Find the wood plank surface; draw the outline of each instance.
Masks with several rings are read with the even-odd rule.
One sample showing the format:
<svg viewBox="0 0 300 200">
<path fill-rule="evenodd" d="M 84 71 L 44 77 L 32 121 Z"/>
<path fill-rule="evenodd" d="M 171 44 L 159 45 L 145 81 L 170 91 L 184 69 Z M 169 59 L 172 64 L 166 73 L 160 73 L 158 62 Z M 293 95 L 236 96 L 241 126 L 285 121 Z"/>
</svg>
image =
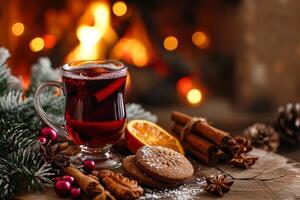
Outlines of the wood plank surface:
<svg viewBox="0 0 300 200">
<path fill-rule="evenodd" d="M 205 176 L 228 173 L 233 177 L 240 180 L 235 180 L 230 192 L 225 195 L 221 200 L 251 200 L 256 199 L 261 200 L 286 199 L 291 200 L 296 199 L 300 199 L 300 163 L 294 162 L 284 157 L 274 153 L 270 153 L 260 150 L 255 149 L 251 154 L 260 157 L 256 164 L 249 169 L 245 170 L 239 169 L 226 165 L 222 165 L 214 167 L 208 167 L 196 161 L 191 158 L 195 169 L 195 174 L 192 180 L 176 189 L 158 190 L 146 189 L 146 193 L 140 200 L 160 199 L 171 200 L 171 199 L 178 200 L 195 199 L 207 200 L 217 198 L 213 195 L 205 192 L 201 188 L 205 183 L 203 176 Z M 18 199 L 25 200 L 47 200 L 62 199 L 55 195 L 53 189 L 49 188 L 42 194 L 27 194 L 19 197 Z"/>
</svg>

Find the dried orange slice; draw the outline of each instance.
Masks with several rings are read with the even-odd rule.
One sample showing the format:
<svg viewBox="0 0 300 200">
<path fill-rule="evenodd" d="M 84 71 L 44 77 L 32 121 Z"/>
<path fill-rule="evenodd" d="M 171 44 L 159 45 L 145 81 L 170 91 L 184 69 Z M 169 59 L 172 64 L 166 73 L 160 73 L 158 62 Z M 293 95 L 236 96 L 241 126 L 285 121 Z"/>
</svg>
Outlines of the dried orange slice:
<svg viewBox="0 0 300 200">
<path fill-rule="evenodd" d="M 145 145 L 156 146 L 160 146 L 172 149 L 184 155 L 184 151 L 179 141 L 173 136 L 162 128 L 155 124 L 151 122 L 144 120 L 133 120 L 128 123 L 126 127 L 125 138 L 126 143 L 128 148 L 134 153 L 141 147 Z"/>
</svg>

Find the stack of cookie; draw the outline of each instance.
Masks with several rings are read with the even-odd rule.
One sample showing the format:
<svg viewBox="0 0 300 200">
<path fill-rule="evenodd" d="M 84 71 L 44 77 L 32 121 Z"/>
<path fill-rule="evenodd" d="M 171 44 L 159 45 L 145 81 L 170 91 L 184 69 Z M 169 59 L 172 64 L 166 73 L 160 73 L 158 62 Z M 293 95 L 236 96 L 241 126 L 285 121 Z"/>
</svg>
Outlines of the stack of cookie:
<svg viewBox="0 0 300 200">
<path fill-rule="evenodd" d="M 194 170 L 192 165 L 187 158 L 175 151 L 170 149 L 158 146 L 142 146 L 136 153 L 136 155 L 132 155 L 127 157 L 123 160 L 123 168 L 126 173 L 144 185 L 156 188 L 165 188 L 176 187 L 192 177 L 194 173 Z"/>
</svg>

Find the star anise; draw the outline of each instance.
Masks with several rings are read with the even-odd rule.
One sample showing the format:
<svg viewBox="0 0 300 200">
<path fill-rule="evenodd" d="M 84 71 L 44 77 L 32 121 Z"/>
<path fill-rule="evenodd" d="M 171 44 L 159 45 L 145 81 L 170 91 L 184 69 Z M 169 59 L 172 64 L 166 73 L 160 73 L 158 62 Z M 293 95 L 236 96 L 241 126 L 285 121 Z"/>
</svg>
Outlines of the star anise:
<svg viewBox="0 0 300 200">
<path fill-rule="evenodd" d="M 245 153 L 251 151 L 253 148 L 250 140 L 244 137 L 240 136 L 237 136 L 234 138 L 237 143 L 240 147 L 240 154 L 243 153 Z"/>
<path fill-rule="evenodd" d="M 42 146 L 41 151 L 43 158 L 46 162 L 51 163 L 51 166 L 55 169 L 62 170 L 70 164 L 70 160 L 69 157 L 64 154 L 59 147 L 59 144 L 56 144 L 52 145 L 48 145 Z"/>
<path fill-rule="evenodd" d="M 253 165 L 258 159 L 258 157 L 247 157 L 240 155 L 238 155 L 234 157 L 230 162 L 232 164 L 236 167 L 246 169 Z"/>
<path fill-rule="evenodd" d="M 226 193 L 229 192 L 230 188 L 234 182 L 234 181 L 226 179 L 226 175 L 216 175 L 218 176 L 205 177 L 207 185 L 204 188 L 205 191 L 208 192 L 216 194 L 220 196 L 223 196 L 225 192 Z"/>
</svg>

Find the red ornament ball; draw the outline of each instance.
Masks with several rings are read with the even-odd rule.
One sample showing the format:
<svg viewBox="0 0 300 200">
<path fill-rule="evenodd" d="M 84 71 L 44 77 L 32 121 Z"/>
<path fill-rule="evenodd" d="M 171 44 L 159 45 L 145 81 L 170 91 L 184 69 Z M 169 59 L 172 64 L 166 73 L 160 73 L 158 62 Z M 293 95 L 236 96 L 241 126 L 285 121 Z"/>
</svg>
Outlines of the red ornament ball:
<svg viewBox="0 0 300 200">
<path fill-rule="evenodd" d="M 81 193 L 81 189 L 79 188 L 75 188 L 75 187 L 71 189 L 70 194 L 72 199 L 77 200 L 75 199 L 80 199 Z"/>
<path fill-rule="evenodd" d="M 38 140 L 44 145 L 48 143 L 48 140 L 44 137 L 40 136 L 39 138 L 38 136 Z"/>
<path fill-rule="evenodd" d="M 63 180 L 60 180 L 56 182 L 55 185 L 55 190 L 58 196 L 63 197 L 69 196 L 68 195 L 70 192 L 71 188 L 71 184 L 67 181 Z"/>
<path fill-rule="evenodd" d="M 94 161 L 89 159 L 85 160 L 84 160 L 82 164 L 83 166 L 84 171 L 88 173 L 92 172 L 95 168 L 96 166 Z"/>
<path fill-rule="evenodd" d="M 62 177 L 62 180 L 68 181 L 71 185 L 74 183 L 74 177 L 72 176 L 66 175 Z"/>
<path fill-rule="evenodd" d="M 44 137 L 49 140 L 51 141 L 55 141 L 56 140 L 58 136 L 56 131 L 50 127 L 44 127 L 42 128 L 41 128 L 40 132 L 40 136 L 43 137 Z"/>
</svg>

